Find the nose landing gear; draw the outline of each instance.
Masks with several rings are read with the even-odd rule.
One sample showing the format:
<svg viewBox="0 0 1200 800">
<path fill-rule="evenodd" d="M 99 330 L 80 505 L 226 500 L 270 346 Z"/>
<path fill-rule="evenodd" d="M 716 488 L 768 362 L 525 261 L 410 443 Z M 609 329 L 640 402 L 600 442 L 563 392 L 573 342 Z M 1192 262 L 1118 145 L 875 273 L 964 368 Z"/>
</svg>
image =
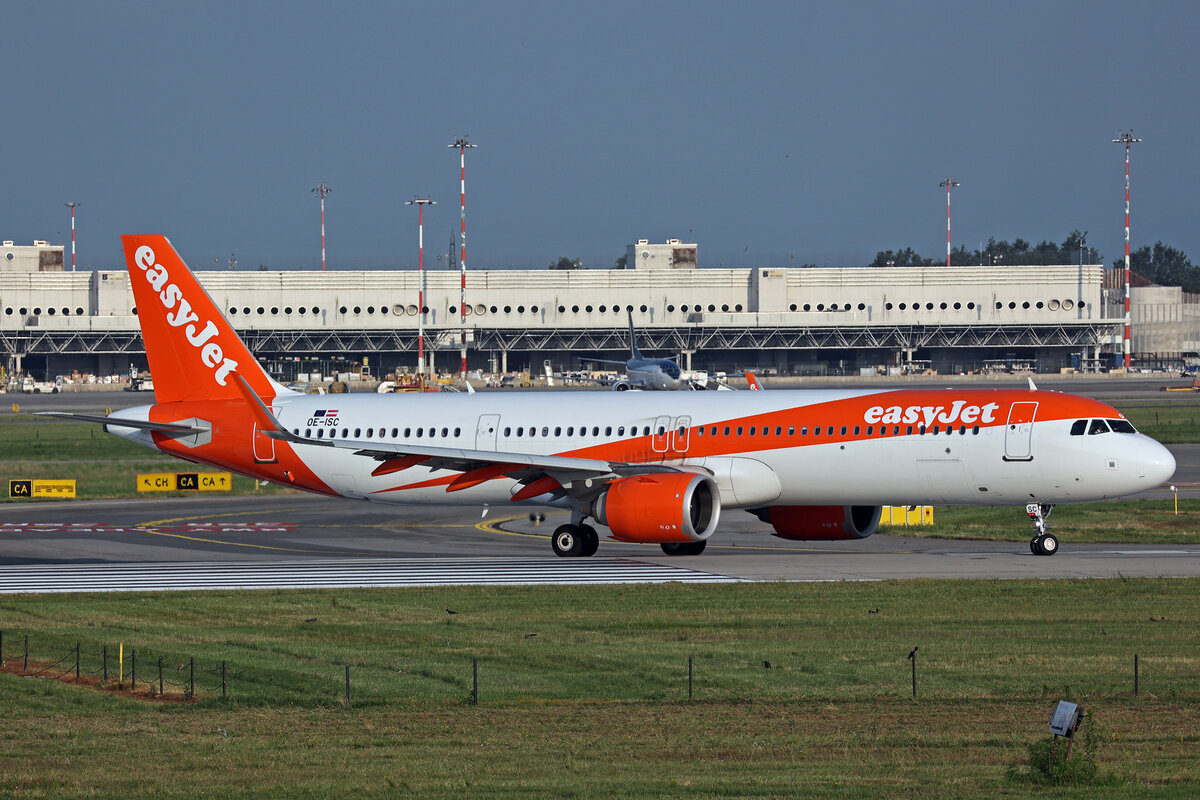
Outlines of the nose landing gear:
<svg viewBox="0 0 1200 800">
<path fill-rule="evenodd" d="M 1027 516 L 1032 520 L 1035 530 L 1035 535 L 1030 541 L 1030 550 L 1035 555 L 1049 556 L 1055 554 L 1058 549 L 1058 540 L 1053 534 L 1049 533 L 1048 519 L 1054 507 L 1054 504 L 1040 504 L 1035 503 L 1026 505 Z"/>
</svg>

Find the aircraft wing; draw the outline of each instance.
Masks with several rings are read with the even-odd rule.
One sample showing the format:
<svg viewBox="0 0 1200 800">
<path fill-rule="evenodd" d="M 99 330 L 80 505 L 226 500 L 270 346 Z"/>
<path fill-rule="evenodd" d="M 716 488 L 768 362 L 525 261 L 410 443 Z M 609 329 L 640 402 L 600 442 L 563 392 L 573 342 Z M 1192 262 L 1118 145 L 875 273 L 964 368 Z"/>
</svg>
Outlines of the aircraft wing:
<svg viewBox="0 0 1200 800">
<path fill-rule="evenodd" d="M 504 476 L 515 479 L 528 486 L 547 476 L 555 479 L 562 486 L 570 482 L 589 478 L 600 479 L 587 493 L 598 494 L 608 479 L 639 474 L 694 471 L 664 464 L 644 464 L 560 456 L 428 446 L 403 443 L 341 439 L 314 439 L 297 436 L 281 425 L 271 412 L 236 371 L 234 377 L 247 400 L 260 432 L 267 437 L 300 446 L 327 447 L 352 450 L 356 454 L 382 462 L 373 475 L 389 474 L 419 465 L 433 471 L 444 469 L 464 473 L 447 487 L 447 492 L 467 488 L 492 478 Z M 561 495 L 568 493 L 560 488 Z"/>
</svg>

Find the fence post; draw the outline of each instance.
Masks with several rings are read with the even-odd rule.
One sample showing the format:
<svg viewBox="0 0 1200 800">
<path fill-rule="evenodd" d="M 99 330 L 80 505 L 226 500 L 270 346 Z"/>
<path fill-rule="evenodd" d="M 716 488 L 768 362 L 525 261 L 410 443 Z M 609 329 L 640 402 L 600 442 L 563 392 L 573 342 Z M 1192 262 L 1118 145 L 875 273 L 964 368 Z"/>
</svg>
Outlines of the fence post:
<svg viewBox="0 0 1200 800">
<path fill-rule="evenodd" d="M 103 682 L 106 686 L 108 682 L 107 653 L 107 644 L 102 644 L 102 666 Z"/>
<path fill-rule="evenodd" d="M 688 656 L 688 696 L 690 702 L 693 698 L 693 656 Z"/>
<path fill-rule="evenodd" d="M 1134 681 L 1135 697 L 1139 696 L 1139 659 L 1138 654 L 1135 653 L 1134 658 Z"/>
<path fill-rule="evenodd" d="M 227 694 L 226 669 L 226 662 L 223 660 L 221 664 L 221 688 L 222 698 L 226 698 Z"/>
<path fill-rule="evenodd" d="M 162 658 L 161 654 L 158 658 L 158 672 L 159 694 L 160 696 L 164 694 L 163 685 L 163 679 Z"/>
<path fill-rule="evenodd" d="M 3 663 L 3 630 L 0 630 L 0 667 Z"/>
<path fill-rule="evenodd" d="M 80 679 L 80 642 L 77 641 L 75 653 L 75 676 L 77 683 Z"/>
<path fill-rule="evenodd" d="M 26 633 L 24 636 L 24 643 L 23 666 L 22 672 L 27 674 L 28 670 L 28 654 L 29 650 L 28 645 L 28 636 Z"/>
<path fill-rule="evenodd" d="M 345 665 L 345 704 L 348 709 L 351 707 L 350 690 L 350 665 Z"/>
<path fill-rule="evenodd" d="M 131 649 L 131 691 L 136 691 L 136 649 Z"/>
<path fill-rule="evenodd" d="M 914 699 L 917 695 L 916 680 L 916 657 L 919 647 L 914 647 L 907 657 L 911 662 L 912 686 L 912 696 Z"/>
<path fill-rule="evenodd" d="M 194 657 L 190 657 L 189 662 L 190 665 L 189 670 L 189 697 L 194 697 L 195 691 L 194 662 Z"/>
<path fill-rule="evenodd" d="M 471 703 L 474 707 L 478 705 L 478 662 L 477 658 L 472 658 L 473 672 L 473 680 L 472 699 Z"/>
</svg>

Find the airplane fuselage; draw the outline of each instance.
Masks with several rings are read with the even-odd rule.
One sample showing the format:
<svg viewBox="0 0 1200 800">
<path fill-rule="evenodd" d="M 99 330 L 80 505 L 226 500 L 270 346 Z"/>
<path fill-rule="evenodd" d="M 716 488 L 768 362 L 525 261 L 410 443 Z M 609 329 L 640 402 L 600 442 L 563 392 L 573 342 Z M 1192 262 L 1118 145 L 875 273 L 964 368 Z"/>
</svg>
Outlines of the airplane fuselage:
<svg viewBox="0 0 1200 800">
<path fill-rule="evenodd" d="M 1173 474 L 1174 460 L 1164 446 L 1141 434 L 1106 429 L 1096 433 L 1072 433 L 1081 420 L 1124 420 L 1117 411 L 1098 401 L 1043 390 L 800 391 L 671 395 L 598 392 L 498 394 L 283 396 L 270 404 L 279 423 L 314 446 L 274 441 L 252 431 L 245 415 L 221 415 L 212 402 L 168 404 L 119 412 L 116 416 L 163 421 L 215 417 L 213 441 L 205 445 L 110 425 L 113 432 L 184 457 L 226 465 L 259 478 L 385 503 L 507 503 L 520 484 L 501 475 L 460 491 L 446 491 L 456 474 L 415 465 L 400 471 L 373 476 L 376 463 L 350 449 L 315 446 L 330 439 L 510 453 L 549 454 L 624 463 L 667 464 L 712 475 L 725 508 L 795 505 L 1018 504 L 1098 500 L 1131 494 L 1159 485 Z M 251 443 L 255 458 L 249 471 L 242 452 L 224 458 L 211 450 L 238 439 Z M 312 473 L 311 487 L 296 476 L 296 461 Z"/>
</svg>

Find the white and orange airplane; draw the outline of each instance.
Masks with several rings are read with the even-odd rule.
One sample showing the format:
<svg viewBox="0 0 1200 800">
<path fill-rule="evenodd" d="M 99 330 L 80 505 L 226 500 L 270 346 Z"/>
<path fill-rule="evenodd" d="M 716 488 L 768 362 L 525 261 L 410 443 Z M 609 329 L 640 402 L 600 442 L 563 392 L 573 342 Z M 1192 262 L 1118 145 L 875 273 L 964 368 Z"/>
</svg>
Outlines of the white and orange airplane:
<svg viewBox="0 0 1200 800">
<path fill-rule="evenodd" d="M 1010 389 L 792 390 L 736 392 L 607 392 L 487 394 L 308 395 L 292 392 L 269 378 L 164 236 L 122 237 L 157 402 L 103 416 L 60 414 L 106 424 L 106 431 L 172 455 L 316 493 L 394 504 L 537 504 L 570 510 L 571 519 L 552 535 L 553 551 L 562 557 L 594 555 L 600 536 L 587 520 L 603 525 L 617 542 L 658 543 L 667 554 L 699 554 L 718 527 L 722 511 L 740 508 L 755 515 L 786 540 L 861 539 L 874 533 L 884 504 L 1024 505 L 1035 526 L 1030 550 L 1048 556 L 1059 547 L 1045 520 L 1056 503 L 1116 498 L 1158 486 L 1172 476 L 1176 461 L 1164 446 L 1137 431 L 1118 411 L 1099 401 L 1057 392 Z"/>
</svg>

